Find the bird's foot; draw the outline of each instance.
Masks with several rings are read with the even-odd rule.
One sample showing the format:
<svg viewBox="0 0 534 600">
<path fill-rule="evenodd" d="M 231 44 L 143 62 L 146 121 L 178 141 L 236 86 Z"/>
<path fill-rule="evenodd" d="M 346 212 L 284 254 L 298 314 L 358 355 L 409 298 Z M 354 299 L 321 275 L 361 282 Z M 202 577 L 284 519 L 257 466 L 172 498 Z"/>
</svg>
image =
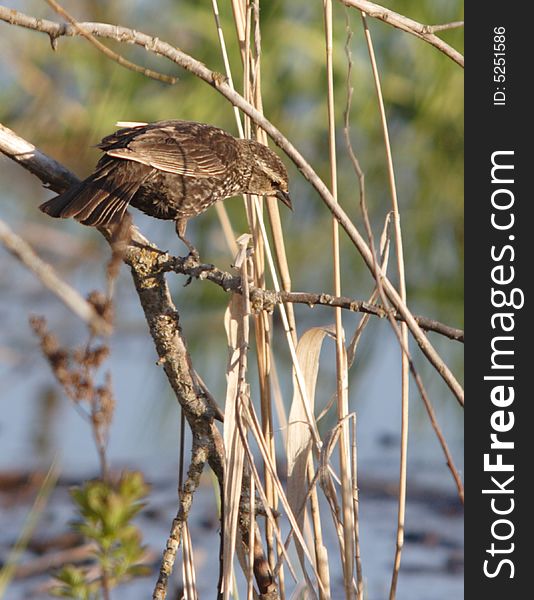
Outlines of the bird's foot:
<svg viewBox="0 0 534 600">
<path fill-rule="evenodd" d="M 200 258 L 198 250 L 194 247 L 190 246 L 188 247 L 190 251 L 187 257 L 187 260 L 189 260 L 193 261 L 197 263 L 200 263 Z"/>
<path fill-rule="evenodd" d="M 184 261 L 191 264 L 191 266 L 197 266 L 200 262 L 200 258 L 199 253 L 195 246 L 192 245 L 188 240 L 181 238 L 183 242 L 187 247 L 189 251 L 188 256 L 184 257 Z"/>
<path fill-rule="evenodd" d="M 190 260 L 199 263 L 199 253 L 195 246 L 185 237 L 186 228 L 187 224 L 187 219 L 178 219 L 175 225 L 177 234 L 180 240 L 185 244 L 189 251 L 189 254 L 186 260 L 192 259 Z"/>
<path fill-rule="evenodd" d="M 198 251 L 196 249 L 192 248 L 187 256 L 183 258 L 184 264 L 184 265 L 190 268 L 196 267 L 200 265 L 200 259 Z"/>
</svg>

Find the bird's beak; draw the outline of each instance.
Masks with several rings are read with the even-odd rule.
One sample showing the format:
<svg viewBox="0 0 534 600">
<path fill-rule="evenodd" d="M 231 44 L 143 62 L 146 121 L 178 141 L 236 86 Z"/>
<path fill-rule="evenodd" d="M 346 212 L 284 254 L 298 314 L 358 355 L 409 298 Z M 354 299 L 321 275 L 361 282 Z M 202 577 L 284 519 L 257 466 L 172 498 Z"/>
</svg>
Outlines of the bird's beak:
<svg viewBox="0 0 534 600">
<path fill-rule="evenodd" d="M 275 196 L 280 200 L 291 210 L 293 210 L 291 200 L 288 192 L 285 192 L 281 190 L 277 190 Z"/>
</svg>

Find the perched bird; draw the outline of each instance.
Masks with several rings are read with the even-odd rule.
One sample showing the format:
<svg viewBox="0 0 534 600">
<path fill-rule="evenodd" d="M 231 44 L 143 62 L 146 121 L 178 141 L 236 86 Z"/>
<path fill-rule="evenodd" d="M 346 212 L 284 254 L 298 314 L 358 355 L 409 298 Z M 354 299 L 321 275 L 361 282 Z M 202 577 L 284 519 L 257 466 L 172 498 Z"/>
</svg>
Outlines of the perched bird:
<svg viewBox="0 0 534 600">
<path fill-rule="evenodd" d="M 286 168 L 277 155 L 263 144 L 247 139 L 238 139 L 218 128 L 202 123 L 175 120 L 169 120 L 123 128 L 106 137 L 97 145 L 104 153 L 97 164 L 95 172 L 86 179 L 41 205 L 40 209 L 51 216 L 64 218 L 73 217 L 81 223 L 91 226 L 107 226 L 120 223 L 129 204 L 155 218 L 175 221 L 177 234 L 193 254 L 197 252 L 185 236 L 188 219 L 200 214 L 217 201 L 243 193 L 276 196 L 291 209 Z"/>
</svg>

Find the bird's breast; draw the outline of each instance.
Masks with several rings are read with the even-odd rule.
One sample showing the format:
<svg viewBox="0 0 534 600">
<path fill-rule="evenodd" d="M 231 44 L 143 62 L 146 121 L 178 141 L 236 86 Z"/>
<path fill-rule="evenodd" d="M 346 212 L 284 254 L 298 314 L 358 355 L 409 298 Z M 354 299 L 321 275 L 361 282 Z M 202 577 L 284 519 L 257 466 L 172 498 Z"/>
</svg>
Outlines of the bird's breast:
<svg viewBox="0 0 534 600">
<path fill-rule="evenodd" d="M 143 183 L 131 201 L 131 205 L 148 215 L 160 219 L 173 220 L 179 218 L 190 218 L 202 213 L 219 200 L 236 195 L 241 191 L 241 185 L 229 174 L 223 178 L 198 178 L 162 172 L 155 170 L 153 174 Z"/>
</svg>

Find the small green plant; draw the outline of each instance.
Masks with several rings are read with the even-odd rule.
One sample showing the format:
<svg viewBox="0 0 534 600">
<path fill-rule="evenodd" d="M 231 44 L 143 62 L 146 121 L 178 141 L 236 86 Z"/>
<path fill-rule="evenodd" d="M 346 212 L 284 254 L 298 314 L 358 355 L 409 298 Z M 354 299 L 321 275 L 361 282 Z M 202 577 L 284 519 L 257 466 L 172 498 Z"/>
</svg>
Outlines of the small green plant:
<svg viewBox="0 0 534 600">
<path fill-rule="evenodd" d="M 99 596 L 100 582 L 97 580 L 91 582 L 87 581 L 87 573 L 83 568 L 72 565 L 66 565 L 56 576 L 58 583 L 51 591 L 52 595 L 65 598 L 75 598 L 81 600 L 98 600 Z"/>
<path fill-rule="evenodd" d="M 124 472 L 118 481 L 114 482 L 99 480 L 88 481 L 81 487 L 71 489 L 71 495 L 78 509 L 80 517 L 72 527 L 94 543 L 94 561 L 92 565 L 83 568 L 66 565 L 56 576 L 58 584 L 52 591 L 55 596 L 85 600 L 98 599 L 100 590 L 106 599 L 111 589 L 133 577 L 147 575 L 150 569 L 140 564 L 145 549 L 141 543 L 141 535 L 137 527 L 132 524 L 132 520 L 144 506 L 143 500 L 149 490 L 140 472 Z"/>
</svg>

